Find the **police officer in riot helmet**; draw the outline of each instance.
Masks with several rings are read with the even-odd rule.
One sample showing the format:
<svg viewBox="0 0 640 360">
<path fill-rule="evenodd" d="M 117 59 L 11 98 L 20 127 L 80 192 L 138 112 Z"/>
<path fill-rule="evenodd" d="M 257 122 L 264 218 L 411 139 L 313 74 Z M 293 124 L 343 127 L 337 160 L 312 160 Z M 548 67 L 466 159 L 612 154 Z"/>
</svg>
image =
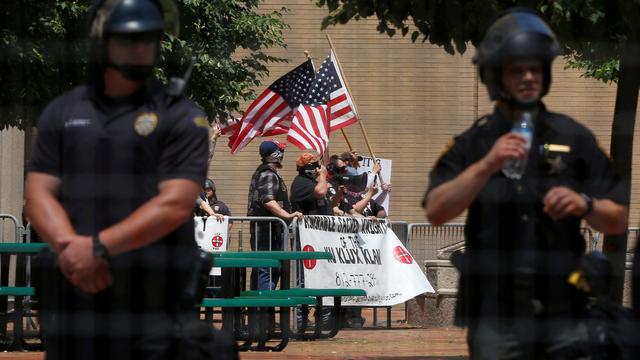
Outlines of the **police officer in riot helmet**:
<svg viewBox="0 0 640 360">
<path fill-rule="evenodd" d="M 282 167 L 286 144 L 273 140 L 261 142 L 259 149 L 262 162 L 255 171 L 251 179 L 248 197 L 248 216 L 269 217 L 277 217 L 287 222 L 291 221 L 296 218 L 301 219 L 303 215 L 297 211 L 292 211 L 287 188 L 283 178 L 279 175 L 277 170 Z M 284 234 L 285 230 L 280 222 L 257 221 L 251 223 L 251 246 L 253 250 L 282 250 L 285 241 Z M 271 290 L 276 287 L 280 274 L 278 269 L 258 268 L 252 272 L 251 281 L 251 290 Z"/>
<path fill-rule="evenodd" d="M 517 9 L 504 16 L 500 17 L 492 24 L 478 48 L 473 61 L 478 67 L 481 80 L 486 86 L 491 100 L 506 104 L 511 110 L 516 110 L 539 107 L 539 100 L 548 93 L 551 83 L 551 64 L 560 51 L 559 44 L 554 33 L 544 21 L 534 13 L 525 9 Z M 536 62 L 536 69 L 541 79 L 541 83 L 523 85 L 521 91 L 515 91 L 509 87 L 509 83 L 504 81 L 507 76 L 503 73 L 512 67 L 513 62 Z"/>
<path fill-rule="evenodd" d="M 456 137 L 432 169 L 424 203 L 427 218 L 435 225 L 443 224 L 468 209 L 465 227 L 465 253 L 452 259 L 461 272 L 455 322 L 468 327 L 469 352 L 472 359 L 574 359 L 589 354 L 584 345 L 588 340 L 585 317 L 585 295 L 566 281 L 577 267 L 586 245 L 579 228 L 583 219 L 593 228 L 608 235 L 626 231 L 629 199 L 608 157 L 600 148 L 594 136 L 588 129 L 566 115 L 549 112 L 541 100 L 549 90 L 551 82 L 551 65 L 559 50 L 558 41 L 549 27 L 535 12 L 517 7 L 501 14 L 492 22 L 478 48 L 474 61 L 491 98 L 496 102 L 494 112 L 477 120 L 471 128 Z M 530 118 L 534 128 L 530 139 L 511 129 L 525 118 Z M 526 161 L 518 177 L 503 168 L 509 161 Z"/>
<path fill-rule="evenodd" d="M 216 186 L 213 180 L 208 178 L 206 179 L 203 187 L 203 191 L 196 200 L 195 216 L 213 216 L 219 221 L 224 221 L 224 216 L 232 216 L 231 212 L 228 206 L 224 202 L 219 200 L 216 194 Z M 229 224 L 231 229 L 231 221 Z"/>
<path fill-rule="evenodd" d="M 203 112 L 177 91 L 172 91 L 151 76 L 158 59 L 163 30 L 178 17 L 173 1 L 137 0 L 102 0 L 93 2 L 88 16 L 91 45 L 89 83 L 75 88 L 52 101 L 43 111 L 25 185 L 26 211 L 34 227 L 51 248 L 34 260 L 34 281 L 39 298 L 43 342 L 48 359 L 195 359 L 236 358 L 230 338 L 216 337 L 210 326 L 200 321 L 195 307 L 201 300 L 200 287 L 210 271 L 210 258 L 201 256 L 194 240 L 192 209 L 206 175 L 208 123 Z"/>
</svg>

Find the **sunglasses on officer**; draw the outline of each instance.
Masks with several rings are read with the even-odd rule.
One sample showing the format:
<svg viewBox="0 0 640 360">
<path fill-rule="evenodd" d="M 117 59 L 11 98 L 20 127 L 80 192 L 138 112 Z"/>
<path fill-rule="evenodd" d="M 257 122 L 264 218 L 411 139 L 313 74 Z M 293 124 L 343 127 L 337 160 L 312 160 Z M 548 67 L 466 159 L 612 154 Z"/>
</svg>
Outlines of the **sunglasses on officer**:
<svg viewBox="0 0 640 360">
<path fill-rule="evenodd" d="M 112 39 L 117 45 L 124 46 L 132 46 L 138 44 L 142 44 L 149 45 L 159 41 L 162 33 L 156 32 L 140 32 L 138 33 L 114 33 L 110 35 L 110 39 Z"/>
</svg>

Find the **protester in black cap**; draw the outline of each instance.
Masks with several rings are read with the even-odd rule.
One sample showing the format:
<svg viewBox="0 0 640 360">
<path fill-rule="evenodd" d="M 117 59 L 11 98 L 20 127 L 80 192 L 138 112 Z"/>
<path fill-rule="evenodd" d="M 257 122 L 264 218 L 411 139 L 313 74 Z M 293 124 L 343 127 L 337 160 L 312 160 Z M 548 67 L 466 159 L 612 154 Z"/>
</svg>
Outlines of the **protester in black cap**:
<svg viewBox="0 0 640 360">
<path fill-rule="evenodd" d="M 252 177 L 249 190 L 247 216 L 277 217 L 289 222 L 296 218 L 301 219 L 303 214 L 297 211 L 292 211 L 286 184 L 277 171 L 282 165 L 286 145 L 275 140 L 263 141 L 259 148 L 262 164 L 257 168 Z M 284 230 L 280 222 L 252 222 L 250 243 L 253 250 L 271 251 L 283 249 L 285 239 L 283 234 Z M 251 273 L 251 290 L 274 290 L 280 277 L 279 268 L 257 268 Z"/>
<path fill-rule="evenodd" d="M 490 26 L 479 46 L 474 62 L 478 65 L 481 79 L 496 102 L 494 113 L 479 118 L 470 129 L 455 138 L 432 170 L 425 200 L 427 218 L 435 225 L 443 224 L 468 209 L 465 228 L 465 253 L 453 259 L 461 272 L 455 323 L 468 326 L 468 342 L 471 359 L 566 359 L 587 358 L 590 354 L 585 316 L 585 296 L 568 282 L 569 274 L 578 267 L 579 260 L 585 249 L 585 241 L 580 232 L 581 221 L 585 221 L 595 229 L 606 234 L 623 234 L 627 226 L 629 198 L 607 155 L 601 149 L 592 132 L 566 115 L 549 112 L 541 101 L 551 85 L 551 65 L 560 48 L 553 31 L 534 11 L 519 8 L 502 13 Z"/>
<path fill-rule="evenodd" d="M 214 335 L 214 330 L 199 319 L 196 306 L 203 299 L 198 287 L 210 272 L 211 258 L 201 256 L 195 242 L 192 208 L 206 174 L 208 122 L 203 112 L 175 89 L 171 91 L 151 76 L 160 56 L 160 41 L 167 22 L 163 15 L 177 20 L 176 5 L 170 1 L 136 0 L 102 0 L 93 2 L 89 17 L 91 46 L 89 80 L 87 85 L 76 87 L 51 102 L 43 111 L 25 186 L 28 216 L 34 227 L 51 247 L 34 259 L 34 281 L 39 301 L 39 316 L 47 359 L 187 359 L 236 358 L 230 339 L 226 347 Z"/>
</svg>

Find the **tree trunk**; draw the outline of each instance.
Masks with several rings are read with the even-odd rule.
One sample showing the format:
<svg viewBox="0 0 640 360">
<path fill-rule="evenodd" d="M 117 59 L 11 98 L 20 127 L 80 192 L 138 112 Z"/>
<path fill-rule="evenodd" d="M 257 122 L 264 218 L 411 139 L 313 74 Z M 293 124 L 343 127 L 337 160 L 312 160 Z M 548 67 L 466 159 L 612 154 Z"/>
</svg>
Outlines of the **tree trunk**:
<svg viewBox="0 0 640 360">
<path fill-rule="evenodd" d="M 640 82 L 640 43 L 629 39 L 624 46 L 620 58 L 620 64 L 619 77 L 612 128 L 611 155 L 615 168 L 622 180 L 627 194 L 630 194 L 634 129 Z M 622 304 L 624 285 L 624 278 L 627 248 L 627 234 L 615 236 L 605 236 L 603 243 L 603 251 L 611 261 L 613 268 L 613 280 L 611 296 L 614 301 Z"/>
</svg>

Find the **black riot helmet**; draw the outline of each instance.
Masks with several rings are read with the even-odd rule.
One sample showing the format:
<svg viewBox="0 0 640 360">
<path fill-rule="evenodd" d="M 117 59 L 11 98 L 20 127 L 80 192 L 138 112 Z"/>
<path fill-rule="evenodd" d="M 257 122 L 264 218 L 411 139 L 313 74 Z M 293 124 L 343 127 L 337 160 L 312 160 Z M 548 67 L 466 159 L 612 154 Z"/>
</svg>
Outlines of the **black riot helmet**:
<svg viewBox="0 0 640 360">
<path fill-rule="evenodd" d="M 105 32 L 109 34 L 118 33 L 160 32 L 164 29 L 163 20 L 160 6 L 155 1 L 149 0 L 122 0 L 114 9 L 105 24 Z"/>
<path fill-rule="evenodd" d="M 520 60 L 535 59 L 541 61 L 544 78 L 541 98 L 548 93 L 551 82 L 551 64 L 560 51 L 560 46 L 554 33 L 548 25 L 535 11 L 524 8 L 513 8 L 498 16 L 490 25 L 478 47 L 477 52 L 473 59 L 473 63 L 478 65 L 481 80 L 487 87 L 491 100 L 502 99 L 514 103 L 514 99 L 504 91 L 502 83 L 502 69 L 503 65 L 513 61 Z"/>
<path fill-rule="evenodd" d="M 92 76 L 100 77 L 103 69 L 108 66 L 117 69 L 126 77 L 132 80 L 143 80 L 150 75 L 154 65 L 148 66 L 133 66 L 125 64 L 114 64 L 110 62 L 106 53 L 106 40 L 111 36 L 128 36 L 135 37 L 144 34 L 156 34 L 158 41 L 163 30 L 177 36 L 179 25 L 177 8 L 173 0 L 94 0 L 89 10 L 89 29 L 92 51 L 91 50 Z M 156 49 L 156 63 L 159 58 L 159 43 Z"/>
<path fill-rule="evenodd" d="M 204 183 L 203 189 L 210 189 L 215 192 L 216 191 L 216 187 L 214 181 L 211 179 L 207 178 Z"/>
</svg>

